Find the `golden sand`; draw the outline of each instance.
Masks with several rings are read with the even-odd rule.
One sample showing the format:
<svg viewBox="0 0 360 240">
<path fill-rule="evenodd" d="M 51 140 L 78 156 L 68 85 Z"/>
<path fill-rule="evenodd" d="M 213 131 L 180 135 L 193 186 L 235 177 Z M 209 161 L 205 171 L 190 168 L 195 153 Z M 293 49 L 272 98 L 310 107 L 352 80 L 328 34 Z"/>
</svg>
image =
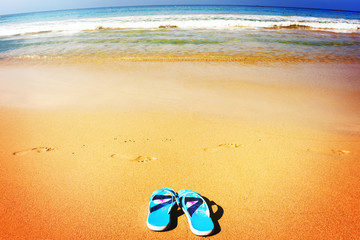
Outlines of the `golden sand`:
<svg viewBox="0 0 360 240">
<path fill-rule="evenodd" d="M 359 201 L 360 178 L 359 90 L 353 85 L 359 70 L 358 66 L 301 65 L 283 66 L 240 66 L 235 64 L 183 63 L 129 63 L 110 67 L 7 65 L 0 68 L 1 87 L 0 132 L 0 239 L 201 239 L 191 233 L 185 215 L 178 211 L 172 230 L 164 232 L 153 232 L 146 227 L 148 200 L 152 192 L 161 187 L 171 187 L 177 191 L 185 188 L 197 191 L 210 201 L 216 230 L 211 239 L 359 239 L 360 218 Z"/>
</svg>

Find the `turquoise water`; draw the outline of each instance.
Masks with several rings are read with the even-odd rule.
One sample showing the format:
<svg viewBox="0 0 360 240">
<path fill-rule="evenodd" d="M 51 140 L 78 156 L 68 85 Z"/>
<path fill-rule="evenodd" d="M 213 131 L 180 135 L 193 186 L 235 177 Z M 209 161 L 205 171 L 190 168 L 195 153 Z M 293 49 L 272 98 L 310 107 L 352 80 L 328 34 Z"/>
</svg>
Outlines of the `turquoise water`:
<svg viewBox="0 0 360 240">
<path fill-rule="evenodd" d="M 64 59 L 73 57 L 82 59 L 91 57 L 102 58 L 161 57 L 174 56 L 181 57 L 194 56 L 231 57 L 282 58 L 289 58 L 301 60 L 316 59 L 339 61 L 360 61 L 360 12 L 354 12 L 289 8 L 228 6 L 155 6 L 151 7 L 128 7 L 84 9 L 21 14 L 0 16 L 0 58 L 7 59 L 27 58 Z"/>
</svg>

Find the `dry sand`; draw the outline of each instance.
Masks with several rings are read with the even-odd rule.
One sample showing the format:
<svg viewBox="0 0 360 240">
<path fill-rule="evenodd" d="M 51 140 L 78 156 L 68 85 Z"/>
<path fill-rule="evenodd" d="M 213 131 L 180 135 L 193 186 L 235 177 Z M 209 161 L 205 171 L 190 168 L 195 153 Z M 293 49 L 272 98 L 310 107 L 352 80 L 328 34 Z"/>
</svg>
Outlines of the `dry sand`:
<svg viewBox="0 0 360 240">
<path fill-rule="evenodd" d="M 185 215 L 178 211 L 171 231 L 153 232 L 146 228 L 148 199 L 153 191 L 162 187 L 170 187 L 177 190 L 185 188 L 197 191 L 210 201 L 216 230 L 211 239 L 360 239 L 360 223 L 359 197 L 360 193 L 360 110 L 359 65 L 306 64 L 261 66 L 226 63 L 123 63 L 111 66 L 62 66 L 26 65 L 9 63 L 0 65 L 0 194 L 0 239 L 201 239 L 191 233 Z"/>
</svg>

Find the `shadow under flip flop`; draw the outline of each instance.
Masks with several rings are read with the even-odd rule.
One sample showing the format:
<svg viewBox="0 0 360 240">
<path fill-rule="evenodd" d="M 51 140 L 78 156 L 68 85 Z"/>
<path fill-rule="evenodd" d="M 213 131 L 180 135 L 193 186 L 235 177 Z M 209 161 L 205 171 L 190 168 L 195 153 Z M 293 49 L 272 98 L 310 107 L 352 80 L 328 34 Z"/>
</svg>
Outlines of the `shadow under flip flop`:
<svg viewBox="0 0 360 240">
<path fill-rule="evenodd" d="M 218 221 L 223 215 L 224 211 L 222 207 L 214 202 L 215 201 L 211 201 L 207 198 L 203 196 L 202 196 L 208 205 L 209 207 L 210 212 L 210 216 L 213 221 L 214 225 L 214 229 L 212 233 L 208 236 L 212 236 L 218 234 L 221 230 L 221 228 L 218 222 Z M 213 211 L 212 206 L 216 206 L 217 208 L 216 212 Z"/>
</svg>

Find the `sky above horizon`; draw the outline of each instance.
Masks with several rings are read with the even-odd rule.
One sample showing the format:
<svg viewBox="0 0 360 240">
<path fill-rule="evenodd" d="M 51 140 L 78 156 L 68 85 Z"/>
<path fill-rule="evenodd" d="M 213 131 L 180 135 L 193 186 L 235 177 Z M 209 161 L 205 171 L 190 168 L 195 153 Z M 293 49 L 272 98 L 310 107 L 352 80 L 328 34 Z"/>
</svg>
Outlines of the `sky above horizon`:
<svg viewBox="0 0 360 240">
<path fill-rule="evenodd" d="M 47 11 L 51 10 L 72 9 L 84 8 L 105 7 L 127 6 L 150 5 L 208 5 L 249 5 L 272 6 L 295 7 L 329 9 L 339 10 L 360 11 L 360 0 L 340 0 L 342 1 L 334 0 L 190 0 L 131 0 L 133 1 L 125 0 L 54 0 L 50 1 L 38 0 L 1 0 L 0 15 L 19 13 L 34 12 Z"/>
</svg>

